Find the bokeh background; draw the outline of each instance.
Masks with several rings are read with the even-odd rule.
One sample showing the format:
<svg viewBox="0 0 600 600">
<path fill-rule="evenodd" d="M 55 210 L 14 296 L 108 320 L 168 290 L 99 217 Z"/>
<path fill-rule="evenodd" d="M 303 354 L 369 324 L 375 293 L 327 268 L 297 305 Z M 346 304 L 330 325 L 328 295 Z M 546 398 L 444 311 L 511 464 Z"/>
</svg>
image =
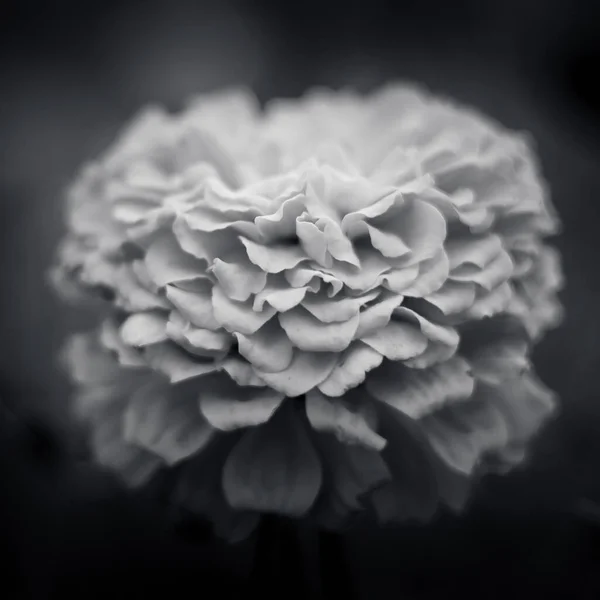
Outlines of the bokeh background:
<svg viewBox="0 0 600 600">
<path fill-rule="evenodd" d="M 67 416 L 69 385 L 55 362 L 66 333 L 91 323 L 90 315 L 66 308 L 50 293 L 45 274 L 62 231 L 62 192 L 79 165 L 96 154 L 143 104 L 156 101 L 176 110 L 189 95 L 233 85 L 249 85 L 263 102 L 276 96 L 296 96 L 313 85 L 352 86 L 365 91 L 392 79 L 413 80 L 483 110 L 509 127 L 532 132 L 565 231 L 555 242 L 562 252 L 568 284 L 562 295 L 567 317 L 562 327 L 549 335 L 534 353 L 539 374 L 563 398 L 562 414 L 537 440 L 529 466 L 509 476 L 484 478 L 467 513 L 458 519 L 442 516 L 426 528 L 414 526 L 350 534 L 346 541 L 360 598 L 435 598 L 455 594 L 465 599 L 543 596 L 547 598 L 600 598 L 600 158 L 600 4 L 591 0 L 428 0 L 270 0 L 158 1 L 4 0 L 0 4 L 0 325 L 0 543 L 11 558 L 1 571 L 0 594 L 7 598 L 66 598 L 75 593 L 93 597 L 136 597 L 163 590 L 174 596 L 189 586 L 201 596 L 232 594 L 247 567 L 242 551 L 202 546 L 173 535 L 151 505 L 122 491 L 110 477 L 82 461 L 77 429 Z"/>
</svg>

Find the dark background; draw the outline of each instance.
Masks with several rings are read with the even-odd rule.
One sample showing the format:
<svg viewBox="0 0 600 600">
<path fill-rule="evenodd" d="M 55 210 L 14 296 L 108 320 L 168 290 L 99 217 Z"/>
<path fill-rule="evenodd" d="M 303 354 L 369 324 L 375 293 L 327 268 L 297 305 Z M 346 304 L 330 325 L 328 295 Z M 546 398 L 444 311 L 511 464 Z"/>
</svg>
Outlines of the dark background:
<svg viewBox="0 0 600 600">
<path fill-rule="evenodd" d="M 79 165 L 99 151 L 144 102 L 158 101 L 175 110 L 188 95 L 234 84 L 249 84 L 263 101 L 276 96 L 295 96 L 314 84 L 351 85 L 365 91 L 390 79 L 413 79 L 479 108 L 511 127 L 533 133 L 555 204 L 564 221 L 564 233 L 555 241 L 563 253 L 568 285 L 562 294 L 567 316 L 563 326 L 549 335 L 534 353 L 540 375 L 563 399 L 562 415 L 538 438 L 529 467 L 507 477 L 487 477 L 478 488 L 469 511 L 459 519 L 442 516 L 429 526 L 353 533 L 346 540 L 360 597 L 424 599 L 457 594 L 463 598 L 547 597 L 600 598 L 600 507 L 600 458 L 599 307 L 600 193 L 600 16 L 593 0 L 413 1 L 274 0 L 193 2 L 4 0 L 0 5 L 0 321 L 0 542 L 10 558 L 0 571 L 0 595 L 9 598 L 65 598 L 76 592 L 91 597 L 139 597 L 152 592 L 226 597 L 236 589 L 248 564 L 248 548 L 207 548 L 174 536 L 151 503 L 124 493 L 109 476 L 81 461 L 77 431 L 66 415 L 69 387 L 56 365 L 56 354 L 66 334 L 91 322 L 90 317 L 64 307 L 45 284 L 45 271 L 62 232 L 61 192 Z"/>
</svg>

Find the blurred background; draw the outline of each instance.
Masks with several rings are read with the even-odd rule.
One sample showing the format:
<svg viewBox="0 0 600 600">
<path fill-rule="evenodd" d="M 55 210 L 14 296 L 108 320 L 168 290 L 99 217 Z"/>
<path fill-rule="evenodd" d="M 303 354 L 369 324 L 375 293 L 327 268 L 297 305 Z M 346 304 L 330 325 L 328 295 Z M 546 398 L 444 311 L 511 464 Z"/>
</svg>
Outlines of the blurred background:
<svg viewBox="0 0 600 600">
<path fill-rule="evenodd" d="M 366 91 L 392 79 L 414 80 L 480 109 L 510 127 L 532 132 L 565 231 L 555 242 L 563 253 L 568 285 L 562 295 L 567 317 L 562 327 L 551 333 L 535 351 L 540 377 L 563 398 L 563 413 L 538 439 L 528 468 L 506 477 L 487 477 L 479 487 L 469 511 L 460 518 L 441 517 L 428 527 L 410 527 L 348 535 L 347 544 L 361 597 L 432 598 L 451 593 L 466 598 L 544 597 L 600 598 L 600 267 L 600 98 L 597 81 L 600 70 L 600 3 L 582 0 L 424 0 L 256 0 L 156 1 L 4 0 L 0 5 L 0 269 L 3 287 L 0 316 L 0 542 L 10 556 L 0 583 L 8 598 L 65 598 L 75 591 L 94 597 L 111 593 L 117 597 L 164 589 L 175 595 L 189 585 L 205 596 L 214 585 L 221 597 L 236 586 L 245 566 L 240 551 L 200 547 L 172 535 L 150 505 L 130 497 L 108 476 L 78 460 L 77 432 L 67 416 L 69 387 L 55 360 L 66 333 L 91 323 L 90 316 L 62 306 L 46 284 L 45 273 L 63 229 L 62 192 L 81 163 L 97 154 L 143 103 L 158 102 L 176 110 L 190 94 L 239 84 L 251 87 L 262 101 L 281 96 L 296 96 L 313 85 L 350 86 Z"/>
</svg>

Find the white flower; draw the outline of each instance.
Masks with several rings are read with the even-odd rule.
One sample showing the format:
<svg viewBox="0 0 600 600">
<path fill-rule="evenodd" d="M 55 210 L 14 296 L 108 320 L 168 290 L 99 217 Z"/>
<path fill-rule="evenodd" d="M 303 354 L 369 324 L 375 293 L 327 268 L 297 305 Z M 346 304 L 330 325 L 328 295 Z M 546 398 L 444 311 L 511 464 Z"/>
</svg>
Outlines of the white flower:
<svg viewBox="0 0 600 600">
<path fill-rule="evenodd" d="M 98 459 L 140 484 L 161 465 L 182 464 L 179 499 L 221 520 L 223 506 L 242 511 L 314 514 L 331 524 L 368 505 L 384 520 L 428 514 L 439 501 L 457 506 L 457 491 L 488 456 L 512 463 L 554 405 L 553 395 L 534 378 L 528 359 L 531 343 L 561 318 L 556 293 L 562 284 L 556 254 L 542 242 L 558 225 L 527 140 L 474 113 L 411 88 L 391 86 L 367 97 L 321 90 L 298 100 L 273 102 L 262 114 L 251 96 L 237 91 L 200 98 L 178 117 L 154 109 L 143 113 L 100 161 L 88 166 L 70 191 L 68 232 L 54 274 L 59 287 L 106 298 L 115 311 L 99 332 L 75 338 L 67 357 L 79 389 L 77 408 L 91 421 Z M 416 463 L 420 471 L 404 478 Z"/>
</svg>

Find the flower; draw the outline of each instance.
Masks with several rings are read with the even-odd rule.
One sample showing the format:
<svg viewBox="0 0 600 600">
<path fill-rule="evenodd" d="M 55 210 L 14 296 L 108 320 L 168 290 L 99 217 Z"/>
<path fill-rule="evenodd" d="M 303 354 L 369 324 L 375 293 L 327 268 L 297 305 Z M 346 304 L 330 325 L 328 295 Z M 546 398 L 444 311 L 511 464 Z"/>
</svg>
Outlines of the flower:
<svg viewBox="0 0 600 600">
<path fill-rule="evenodd" d="M 262 113 L 251 95 L 236 90 L 199 98 L 174 117 L 154 108 L 143 113 L 103 157 L 86 167 L 69 192 L 69 229 L 52 276 L 58 288 L 77 298 L 103 298 L 111 310 L 98 331 L 74 336 L 65 356 L 77 388 L 76 410 L 89 425 L 97 458 L 134 485 L 143 483 L 162 467 L 177 469 L 176 500 L 210 516 L 220 527 L 249 528 L 260 511 L 313 516 L 334 526 L 367 507 L 383 521 L 431 515 L 439 503 L 458 508 L 463 505 L 470 480 L 486 465 L 509 467 L 522 461 L 529 440 L 555 408 L 555 396 L 535 377 L 528 355 L 533 343 L 562 317 L 556 294 L 562 284 L 558 256 L 543 240 L 559 227 L 528 139 L 475 113 L 414 88 L 390 85 L 367 97 L 318 89 L 300 100 L 275 101 Z"/>
</svg>

